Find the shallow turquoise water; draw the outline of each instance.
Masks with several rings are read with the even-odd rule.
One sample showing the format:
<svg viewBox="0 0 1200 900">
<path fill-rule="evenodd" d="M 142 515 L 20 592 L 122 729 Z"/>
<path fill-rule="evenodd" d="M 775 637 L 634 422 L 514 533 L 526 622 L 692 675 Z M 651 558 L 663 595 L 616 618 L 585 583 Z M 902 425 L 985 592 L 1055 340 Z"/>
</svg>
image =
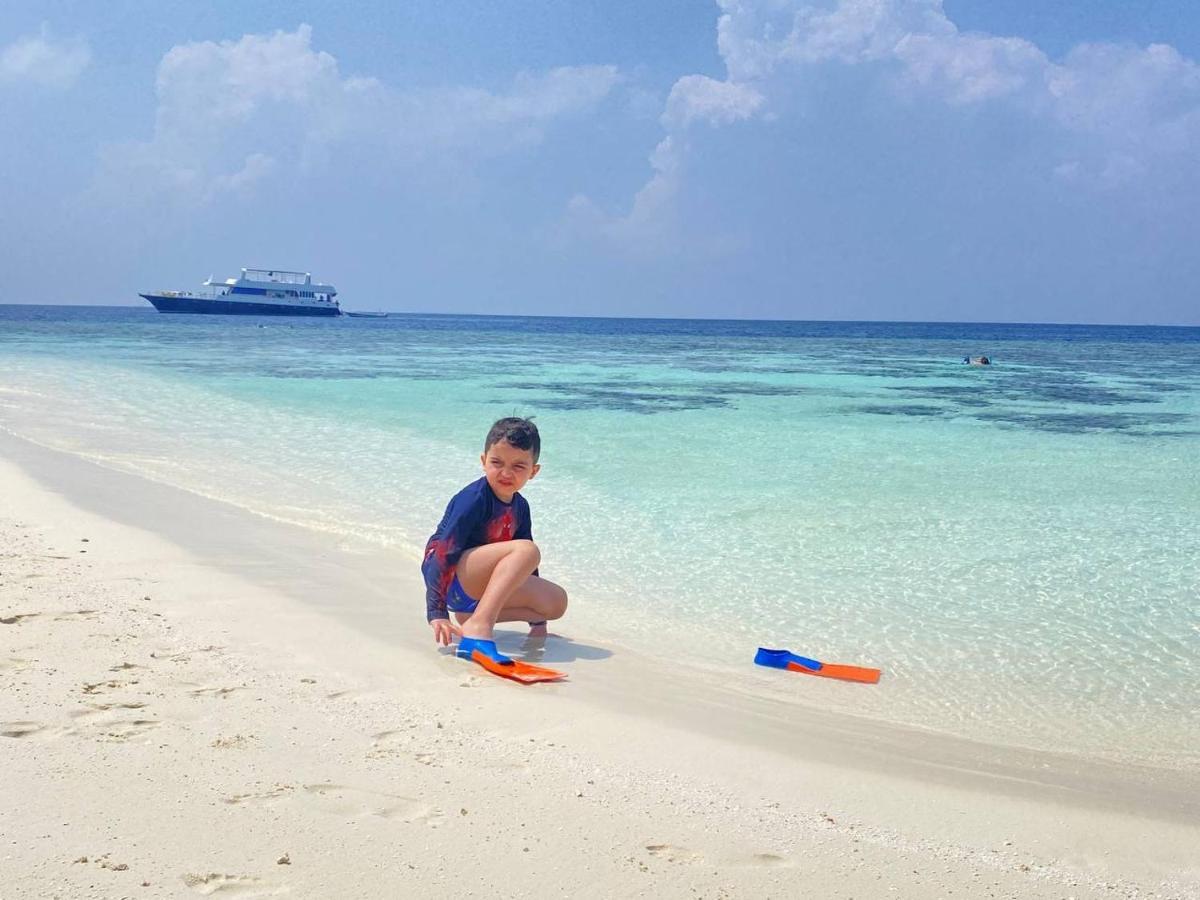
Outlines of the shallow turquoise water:
<svg viewBox="0 0 1200 900">
<path fill-rule="evenodd" d="M 164 316 L 137 309 L 0 307 L 0 424 L 16 433 L 278 517 L 396 549 L 398 564 L 412 565 L 451 493 L 475 476 L 482 437 L 494 417 L 535 413 L 544 436 L 543 472 L 527 489 L 547 574 L 568 586 L 575 603 L 563 631 L 600 633 L 647 651 L 682 655 L 809 703 L 980 739 L 1180 765 L 1196 766 L 1200 612 L 1200 329 L 823 323 L 686 322 L 411 316 L 327 322 Z M 748 666 L 758 644 L 782 646 L 833 661 L 880 665 L 888 673 L 878 689 L 791 678 Z M 991 354 L 991 369 L 963 366 L 962 355 Z M 423 629 L 421 597 L 404 614 Z"/>
</svg>

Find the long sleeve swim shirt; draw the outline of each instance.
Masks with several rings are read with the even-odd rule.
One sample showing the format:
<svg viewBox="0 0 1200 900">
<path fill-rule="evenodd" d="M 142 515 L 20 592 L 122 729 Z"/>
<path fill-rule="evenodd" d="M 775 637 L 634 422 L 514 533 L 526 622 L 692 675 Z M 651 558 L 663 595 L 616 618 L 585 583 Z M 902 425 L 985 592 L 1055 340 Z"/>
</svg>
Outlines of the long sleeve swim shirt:
<svg viewBox="0 0 1200 900">
<path fill-rule="evenodd" d="M 459 558 L 467 550 L 487 544 L 516 539 L 532 540 L 530 508 L 528 502 L 517 492 L 510 503 L 505 503 L 497 497 L 488 484 L 486 477 L 482 477 L 457 493 L 450 501 L 441 521 L 427 543 L 421 568 L 426 586 L 427 621 L 448 618 L 446 593 L 454 577 Z"/>
</svg>

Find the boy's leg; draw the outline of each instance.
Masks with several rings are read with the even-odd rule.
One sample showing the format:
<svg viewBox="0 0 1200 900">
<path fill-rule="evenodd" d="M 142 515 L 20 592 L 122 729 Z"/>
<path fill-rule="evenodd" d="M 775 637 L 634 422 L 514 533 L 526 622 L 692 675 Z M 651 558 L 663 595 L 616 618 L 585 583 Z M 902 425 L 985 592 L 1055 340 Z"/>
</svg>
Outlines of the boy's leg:
<svg viewBox="0 0 1200 900">
<path fill-rule="evenodd" d="M 565 612 L 567 605 L 567 595 L 564 589 L 554 583 L 536 576 L 531 575 L 522 586 L 516 590 L 502 610 L 496 622 L 519 622 L 540 623 L 561 618 Z M 455 612 L 457 623 L 463 624 L 471 618 L 471 613 Z"/>
<path fill-rule="evenodd" d="M 540 554 L 533 541 L 515 540 L 476 547 L 464 553 L 458 563 L 456 575 L 464 590 L 479 601 L 476 609 L 463 623 L 463 636 L 478 638 L 491 638 L 494 626 L 499 621 L 539 621 L 558 618 L 565 612 L 567 601 L 565 590 L 553 583 L 532 575 L 540 560 Z"/>
<path fill-rule="evenodd" d="M 540 551 L 531 540 L 514 540 L 484 545 L 468 550 L 460 557 L 455 575 L 466 592 L 478 600 L 476 608 L 463 627 L 463 637 L 491 639 L 495 625 L 506 602 L 519 586 L 529 577 L 540 562 Z"/>
<path fill-rule="evenodd" d="M 559 585 L 535 575 L 531 575 L 524 584 L 519 587 L 503 610 L 498 621 L 524 621 L 530 624 L 530 636 L 543 637 L 548 634 L 547 621 L 560 619 L 565 614 L 568 604 L 567 592 Z"/>
</svg>

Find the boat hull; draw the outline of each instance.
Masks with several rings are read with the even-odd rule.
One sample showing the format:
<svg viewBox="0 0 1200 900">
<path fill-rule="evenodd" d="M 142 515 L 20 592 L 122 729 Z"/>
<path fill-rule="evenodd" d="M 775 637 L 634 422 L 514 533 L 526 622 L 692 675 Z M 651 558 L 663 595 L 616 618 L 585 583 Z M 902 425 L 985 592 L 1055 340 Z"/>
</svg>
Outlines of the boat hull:
<svg viewBox="0 0 1200 900">
<path fill-rule="evenodd" d="M 341 314 L 338 307 L 295 306 L 191 297 L 138 294 L 150 302 L 159 312 L 232 315 L 304 316 L 333 317 Z"/>
</svg>

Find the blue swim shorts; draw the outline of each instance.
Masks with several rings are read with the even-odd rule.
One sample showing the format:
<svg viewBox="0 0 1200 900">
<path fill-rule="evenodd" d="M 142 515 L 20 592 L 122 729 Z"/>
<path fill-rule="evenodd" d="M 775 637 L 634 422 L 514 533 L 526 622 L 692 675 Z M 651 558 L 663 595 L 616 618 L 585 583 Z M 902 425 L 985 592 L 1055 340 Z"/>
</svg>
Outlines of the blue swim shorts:
<svg viewBox="0 0 1200 900">
<path fill-rule="evenodd" d="M 468 594 L 462 586 L 456 575 L 446 593 L 446 602 L 448 610 L 457 613 L 471 614 L 476 610 L 479 601 Z"/>
</svg>

